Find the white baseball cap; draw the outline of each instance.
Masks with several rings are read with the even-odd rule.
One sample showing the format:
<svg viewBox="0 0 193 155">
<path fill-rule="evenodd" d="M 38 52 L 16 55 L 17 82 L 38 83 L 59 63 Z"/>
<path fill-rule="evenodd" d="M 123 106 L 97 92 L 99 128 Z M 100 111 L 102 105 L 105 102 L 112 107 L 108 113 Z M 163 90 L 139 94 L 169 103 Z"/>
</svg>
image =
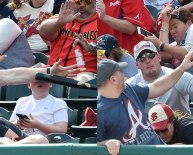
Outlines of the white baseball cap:
<svg viewBox="0 0 193 155">
<path fill-rule="evenodd" d="M 149 110 L 148 117 L 153 129 L 156 130 L 162 130 L 166 128 L 169 122 L 169 118 L 173 116 L 174 114 L 173 110 L 167 105 L 163 103 L 159 104 L 158 104 L 154 106 Z"/>
<path fill-rule="evenodd" d="M 157 49 L 152 42 L 148 41 L 142 41 L 140 42 L 134 46 L 134 55 L 135 61 L 137 59 L 141 52 L 145 50 L 149 50 L 156 53 L 158 52 Z"/>
</svg>

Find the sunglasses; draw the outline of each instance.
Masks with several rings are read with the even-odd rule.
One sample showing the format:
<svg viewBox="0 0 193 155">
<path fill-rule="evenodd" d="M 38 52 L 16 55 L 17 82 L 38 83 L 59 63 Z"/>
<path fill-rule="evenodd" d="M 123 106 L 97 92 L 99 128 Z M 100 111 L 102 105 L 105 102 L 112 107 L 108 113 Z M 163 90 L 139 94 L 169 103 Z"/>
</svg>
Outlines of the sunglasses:
<svg viewBox="0 0 193 155">
<path fill-rule="evenodd" d="M 164 133 L 168 131 L 168 128 L 166 128 L 162 130 L 155 130 L 155 131 L 157 134 L 162 133 Z"/>
<path fill-rule="evenodd" d="M 179 9 L 174 9 L 170 14 L 172 18 L 179 18 L 180 14 Z"/>
<path fill-rule="evenodd" d="M 91 4 L 93 0 L 74 0 L 75 4 L 80 5 L 82 3 L 80 2 L 85 2 L 86 5 L 90 5 Z"/>
<path fill-rule="evenodd" d="M 137 58 L 137 61 L 142 62 L 142 63 L 146 61 L 145 60 L 146 58 L 151 59 L 155 58 L 156 53 L 145 53 L 147 54 L 143 54 L 141 57 Z"/>
</svg>

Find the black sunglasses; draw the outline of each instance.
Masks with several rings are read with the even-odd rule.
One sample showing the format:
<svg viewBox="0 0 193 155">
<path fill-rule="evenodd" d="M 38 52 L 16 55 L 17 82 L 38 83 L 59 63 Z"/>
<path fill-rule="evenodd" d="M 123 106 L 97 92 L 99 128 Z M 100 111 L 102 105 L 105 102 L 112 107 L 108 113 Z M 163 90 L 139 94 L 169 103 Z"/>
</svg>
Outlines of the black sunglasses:
<svg viewBox="0 0 193 155">
<path fill-rule="evenodd" d="M 144 63 L 146 58 L 151 59 L 153 59 L 155 57 L 156 53 L 147 53 L 145 54 L 144 54 L 136 59 L 138 60 L 136 61 L 139 61 L 143 63 L 143 61 Z"/>
</svg>

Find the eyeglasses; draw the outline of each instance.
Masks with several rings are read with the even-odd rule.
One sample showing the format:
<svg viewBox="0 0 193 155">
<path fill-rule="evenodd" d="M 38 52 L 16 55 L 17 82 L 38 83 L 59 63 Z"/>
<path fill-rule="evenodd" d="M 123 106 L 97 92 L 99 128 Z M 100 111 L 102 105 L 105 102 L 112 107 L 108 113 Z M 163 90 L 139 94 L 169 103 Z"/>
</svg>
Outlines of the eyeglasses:
<svg viewBox="0 0 193 155">
<path fill-rule="evenodd" d="M 156 53 L 145 53 L 147 54 L 143 54 L 141 57 L 137 58 L 137 61 L 140 61 L 141 63 L 145 62 L 145 60 L 146 58 L 151 59 L 153 59 L 155 57 Z"/>
<path fill-rule="evenodd" d="M 162 133 L 164 133 L 168 131 L 168 128 L 166 128 L 162 130 L 155 130 L 155 131 L 157 134 Z"/>
<path fill-rule="evenodd" d="M 93 0 L 74 0 L 75 4 L 80 5 L 82 3 L 80 2 L 85 2 L 86 5 L 90 5 L 91 4 Z"/>
<path fill-rule="evenodd" d="M 175 9 L 170 13 L 171 17 L 175 18 L 179 18 L 180 14 L 179 9 Z"/>
</svg>

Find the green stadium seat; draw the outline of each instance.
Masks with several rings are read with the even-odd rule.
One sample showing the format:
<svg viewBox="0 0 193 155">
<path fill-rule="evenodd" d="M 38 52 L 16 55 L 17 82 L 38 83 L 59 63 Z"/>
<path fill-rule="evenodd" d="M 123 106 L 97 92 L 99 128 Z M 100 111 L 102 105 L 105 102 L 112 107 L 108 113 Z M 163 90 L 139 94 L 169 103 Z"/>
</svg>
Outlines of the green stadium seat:
<svg viewBox="0 0 193 155">
<path fill-rule="evenodd" d="M 9 120 L 12 114 L 12 112 L 5 109 L 6 108 L 0 107 L 0 117 L 2 117 L 8 120 Z"/>
</svg>

